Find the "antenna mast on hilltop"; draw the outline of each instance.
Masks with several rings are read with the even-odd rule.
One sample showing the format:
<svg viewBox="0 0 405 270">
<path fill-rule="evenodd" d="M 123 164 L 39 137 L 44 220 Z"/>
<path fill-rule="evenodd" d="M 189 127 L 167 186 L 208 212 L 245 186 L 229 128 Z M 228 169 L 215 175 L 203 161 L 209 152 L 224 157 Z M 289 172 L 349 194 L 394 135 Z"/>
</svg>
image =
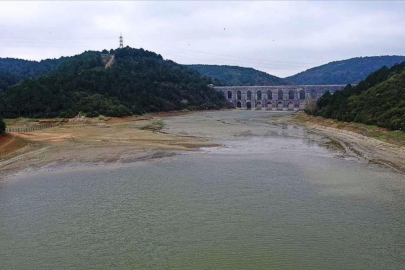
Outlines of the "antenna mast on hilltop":
<svg viewBox="0 0 405 270">
<path fill-rule="evenodd" d="M 119 48 L 123 48 L 123 39 L 122 34 L 121 32 L 119 39 Z"/>
</svg>

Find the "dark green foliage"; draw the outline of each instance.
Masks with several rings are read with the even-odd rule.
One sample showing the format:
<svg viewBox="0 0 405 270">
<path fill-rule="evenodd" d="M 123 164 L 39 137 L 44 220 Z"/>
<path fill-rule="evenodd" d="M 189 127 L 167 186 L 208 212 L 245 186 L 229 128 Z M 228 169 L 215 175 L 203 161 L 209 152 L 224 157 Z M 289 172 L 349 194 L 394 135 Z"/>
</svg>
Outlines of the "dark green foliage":
<svg viewBox="0 0 405 270">
<path fill-rule="evenodd" d="M 0 135 L 3 135 L 4 134 L 6 129 L 6 125 L 2 118 L 0 118 Z"/>
<path fill-rule="evenodd" d="M 5 91 L 9 87 L 16 84 L 20 81 L 20 78 L 17 76 L 7 72 L 0 70 L 0 92 Z"/>
<path fill-rule="evenodd" d="M 334 95 L 326 94 L 317 101 L 317 109 L 313 114 L 343 121 L 352 121 L 375 125 L 396 130 L 405 130 L 405 62 L 397 65 L 390 68 L 384 67 L 368 76 L 365 81 L 360 82 L 355 88 L 349 85 L 342 91 L 335 92 Z"/>
<path fill-rule="evenodd" d="M 389 68 L 398 63 L 405 61 L 405 56 L 378 56 L 374 57 L 362 57 L 339 61 L 332 62 L 324 65 L 309 69 L 305 71 L 289 77 L 285 78 L 286 80 L 296 84 L 306 85 L 339 84 L 355 84 L 366 78 L 371 73 L 378 70 L 384 66 Z"/>
<path fill-rule="evenodd" d="M 17 117 L 21 116 L 30 117 L 72 117 L 81 112 L 89 116 L 96 116 L 100 114 L 108 116 L 120 116 L 150 112 L 165 111 L 185 109 L 216 109 L 224 106 L 226 102 L 221 94 L 206 86 L 213 82 L 209 79 L 203 78 L 196 72 L 185 67 L 168 60 L 164 60 L 160 55 L 142 49 L 138 50 L 127 47 L 119 50 L 112 51 L 115 55 L 113 67 L 105 69 L 102 59 L 102 52 L 89 51 L 79 55 L 65 59 L 63 63 L 46 75 L 24 81 L 16 86 L 10 88 L 0 96 L 0 109 L 5 117 Z"/>
<path fill-rule="evenodd" d="M 39 62 L 19 59 L 9 58 L 0 58 L 0 69 L 8 73 L 15 75 L 21 79 L 32 78 L 49 73 L 65 61 L 67 58 L 63 57 L 59 59 L 49 59 L 43 60 Z"/>
<path fill-rule="evenodd" d="M 208 65 L 188 65 L 186 66 L 200 73 L 201 75 L 212 78 L 215 85 L 241 86 L 258 85 L 284 85 L 289 83 L 283 79 L 277 77 L 255 69 L 236 66 L 232 66 Z"/>
</svg>

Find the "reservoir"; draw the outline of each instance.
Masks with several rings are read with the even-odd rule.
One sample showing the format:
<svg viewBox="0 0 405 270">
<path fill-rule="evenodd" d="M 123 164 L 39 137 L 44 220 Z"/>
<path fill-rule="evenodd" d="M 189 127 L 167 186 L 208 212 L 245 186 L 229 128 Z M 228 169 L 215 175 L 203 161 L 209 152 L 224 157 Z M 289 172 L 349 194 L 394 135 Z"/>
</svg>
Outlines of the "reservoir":
<svg viewBox="0 0 405 270">
<path fill-rule="evenodd" d="M 204 137 L 220 146 L 197 151 L 181 152 L 166 157 L 133 163 L 82 167 L 15 175 L 0 183 L 0 269 L 6 269 L 365 269 L 405 269 L 405 176 L 388 168 L 367 162 L 355 156 L 349 156 L 337 148 L 330 147 L 328 139 L 297 126 L 286 125 L 278 121 L 288 112 L 242 111 L 203 112 L 166 118 L 163 132 L 181 136 Z"/>
</svg>

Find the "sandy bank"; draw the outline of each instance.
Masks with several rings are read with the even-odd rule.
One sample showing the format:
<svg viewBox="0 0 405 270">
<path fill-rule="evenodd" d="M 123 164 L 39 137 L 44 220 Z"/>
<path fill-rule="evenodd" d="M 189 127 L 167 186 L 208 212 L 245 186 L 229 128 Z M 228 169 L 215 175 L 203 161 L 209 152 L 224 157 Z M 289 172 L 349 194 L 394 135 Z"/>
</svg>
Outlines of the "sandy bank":
<svg viewBox="0 0 405 270">
<path fill-rule="evenodd" d="M 24 133 L 10 133 L 8 137 L 3 137 L 0 142 L 0 179 L 12 173 L 19 171 L 59 166 L 70 164 L 92 164 L 115 163 L 126 163 L 171 155 L 177 151 L 190 151 L 203 147 L 214 146 L 207 139 L 187 136 L 176 136 L 159 132 L 164 125 L 164 118 L 183 114 L 187 112 L 175 112 L 120 118 L 97 119 L 99 118 L 74 120 L 61 126 Z"/>
<path fill-rule="evenodd" d="M 405 173 L 405 133 L 398 131 L 389 131 L 385 129 L 356 123 L 346 123 L 324 118 L 310 116 L 302 113 L 293 116 L 289 116 L 279 120 L 285 123 L 301 125 L 312 131 L 327 137 L 338 143 L 349 155 L 356 155 L 372 163 L 382 164 L 390 167 L 400 172 Z"/>
</svg>

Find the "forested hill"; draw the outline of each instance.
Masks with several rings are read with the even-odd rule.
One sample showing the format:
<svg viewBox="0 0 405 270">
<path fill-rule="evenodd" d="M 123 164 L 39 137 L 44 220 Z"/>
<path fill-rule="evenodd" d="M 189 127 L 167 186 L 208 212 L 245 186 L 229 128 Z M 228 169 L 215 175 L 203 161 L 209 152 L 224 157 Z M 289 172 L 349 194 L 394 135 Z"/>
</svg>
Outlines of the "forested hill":
<svg viewBox="0 0 405 270">
<path fill-rule="evenodd" d="M 91 51 L 72 57 L 67 58 L 56 68 L 46 75 L 23 81 L 0 94 L 0 113 L 7 117 L 16 117 L 20 116 L 31 117 L 72 117 L 81 112 L 89 116 L 96 116 L 100 114 L 111 116 L 121 116 L 148 112 L 178 110 L 183 109 L 204 109 L 219 108 L 227 104 L 222 95 L 208 86 L 213 81 L 202 77 L 196 72 L 172 61 L 163 59 L 160 55 L 141 49 L 126 48 L 101 52 Z M 105 60 L 110 58 L 114 54 L 114 64 L 109 68 L 104 68 Z"/>
<path fill-rule="evenodd" d="M 328 84 L 354 84 L 363 80 L 371 73 L 385 66 L 389 68 L 398 63 L 405 61 L 405 56 L 376 56 L 374 57 L 362 57 L 339 61 L 332 62 L 324 65 L 312 68 L 292 76 L 285 78 L 286 80 L 295 84 L 313 84 L 317 85 Z"/>
<path fill-rule="evenodd" d="M 4 91 L 9 87 L 16 84 L 21 80 L 20 77 L 4 71 L 0 69 L 0 92 Z"/>
<path fill-rule="evenodd" d="M 289 83 L 283 79 L 252 68 L 248 68 L 236 66 L 216 65 L 188 65 L 186 66 L 200 73 L 201 75 L 209 77 L 214 80 L 214 84 L 218 85 L 239 86 L 245 86 L 258 85 L 262 86 L 269 85 L 284 85 Z"/>
<path fill-rule="evenodd" d="M 10 58 L 0 58 L 0 70 L 6 72 L 15 76 L 21 80 L 23 79 L 36 77 L 42 75 L 49 73 L 63 63 L 68 57 L 63 57 L 58 59 L 48 59 L 40 61 L 33 61 L 20 59 Z"/>
<path fill-rule="evenodd" d="M 404 63 L 395 65 L 389 69 L 384 67 L 368 76 L 365 80 L 361 82 L 355 87 L 348 86 L 342 91 L 335 92 L 332 96 L 328 92 L 318 100 L 317 106 L 316 110 L 311 113 L 313 114 L 345 121 L 352 121 L 379 126 L 395 130 L 401 130 L 405 131 L 405 61 Z"/>
</svg>

